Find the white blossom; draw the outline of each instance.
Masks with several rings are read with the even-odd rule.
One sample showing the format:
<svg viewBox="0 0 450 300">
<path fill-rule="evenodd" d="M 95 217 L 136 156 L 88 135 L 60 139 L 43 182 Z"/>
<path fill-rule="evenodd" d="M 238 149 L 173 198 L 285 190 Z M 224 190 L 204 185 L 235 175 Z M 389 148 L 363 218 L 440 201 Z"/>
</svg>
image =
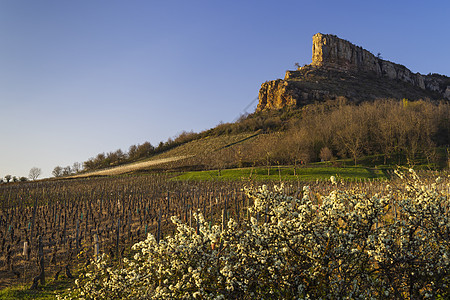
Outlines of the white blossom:
<svg viewBox="0 0 450 300">
<path fill-rule="evenodd" d="M 404 181 L 397 185 L 392 183 L 371 196 L 359 190 L 341 190 L 337 188 L 327 195 L 318 195 L 309 187 L 304 187 L 301 199 L 285 195 L 283 185 L 270 189 L 266 184 L 257 189 L 245 188 L 247 197 L 252 198 L 254 205 L 248 208 L 250 220 L 239 223 L 230 218 L 223 232 L 218 224 L 210 227 L 201 214 L 193 214 L 199 225 L 199 233 L 173 216 L 172 221 L 177 227 L 177 232 L 157 243 L 153 235 L 133 246 L 134 255 L 124 260 L 122 268 L 112 266 L 106 254 L 98 261 L 93 261 L 90 268 L 76 282 L 77 287 L 72 296 L 93 299 L 121 298 L 138 299 L 336 299 L 427 298 L 445 299 L 449 297 L 450 271 L 450 231 L 448 187 L 448 178 L 437 180 L 435 185 L 425 185 L 411 169 L 409 175 L 396 171 Z M 266 223 L 263 216 L 266 212 L 269 216 Z M 438 190 L 437 185 L 447 187 Z"/>
</svg>

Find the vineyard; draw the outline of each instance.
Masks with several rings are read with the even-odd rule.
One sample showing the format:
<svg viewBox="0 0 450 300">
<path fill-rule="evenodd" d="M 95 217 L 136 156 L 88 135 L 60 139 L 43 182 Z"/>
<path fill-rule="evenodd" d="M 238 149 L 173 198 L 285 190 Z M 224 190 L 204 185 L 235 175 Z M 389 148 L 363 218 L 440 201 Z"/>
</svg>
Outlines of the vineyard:
<svg viewBox="0 0 450 300">
<path fill-rule="evenodd" d="M 132 245 L 145 239 L 148 233 L 153 234 L 157 242 L 168 236 L 174 236 L 177 228 L 171 221 L 171 217 L 175 216 L 198 233 L 201 227 L 198 218 L 193 217 L 200 212 L 204 217 L 204 221 L 209 227 L 220 222 L 224 229 L 229 219 L 233 219 L 239 227 L 242 222 L 255 218 L 260 222 L 267 222 L 267 215 L 246 209 L 254 204 L 254 199 L 245 194 L 243 186 L 257 186 L 263 183 L 235 181 L 175 181 L 164 175 L 131 176 L 47 181 L 0 185 L 1 210 L 0 215 L 0 288 L 15 284 L 24 284 L 32 288 L 36 288 L 51 280 L 57 281 L 60 276 L 74 277 L 73 273 L 92 259 L 106 254 L 117 264 L 130 255 Z M 284 183 L 284 194 L 295 197 L 300 197 L 303 191 L 303 186 L 307 184 L 316 203 L 321 195 L 327 195 L 338 186 L 340 190 L 360 190 L 369 196 L 385 194 L 385 185 L 375 181 L 366 181 L 340 182 L 321 181 L 311 182 L 290 181 Z M 447 182 L 440 185 L 444 194 L 449 195 L 449 186 Z M 427 180 L 428 175 L 422 174 L 423 180 Z M 431 175 L 429 180 L 434 180 L 435 176 Z"/>
<path fill-rule="evenodd" d="M 4 185 L 0 187 L 1 210 L 0 223 L 1 264 L 0 289 L 15 282 L 22 282 L 32 284 L 33 278 L 37 277 L 42 271 L 37 263 L 42 264 L 46 278 L 56 278 L 72 268 L 92 257 L 95 251 L 117 257 L 123 257 L 132 244 L 144 238 L 150 232 L 160 237 L 172 231 L 170 217 L 175 214 L 186 220 L 190 220 L 192 211 L 201 210 L 213 220 L 222 209 L 227 209 L 227 214 L 238 214 L 236 209 L 245 205 L 243 196 L 240 183 L 197 183 L 193 185 L 186 182 L 172 181 L 163 176 L 136 176 L 130 177 L 82 179 L 66 181 L 53 181 L 30 183 L 18 185 Z"/>
</svg>

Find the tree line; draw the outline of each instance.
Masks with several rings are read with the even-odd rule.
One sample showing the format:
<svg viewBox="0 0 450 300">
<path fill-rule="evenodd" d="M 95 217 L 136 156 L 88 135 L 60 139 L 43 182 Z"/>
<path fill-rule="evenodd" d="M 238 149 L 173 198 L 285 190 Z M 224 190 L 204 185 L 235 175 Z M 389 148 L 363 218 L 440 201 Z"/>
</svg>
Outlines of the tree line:
<svg viewBox="0 0 450 300">
<path fill-rule="evenodd" d="M 251 142 L 242 144 L 213 153 L 206 159 L 202 158 L 206 168 L 223 168 L 264 165 L 305 163 L 350 158 L 356 164 L 363 156 L 378 155 L 381 164 L 408 164 L 412 165 L 422 162 L 435 165 L 440 162 L 447 161 L 450 141 L 450 102 L 415 101 L 387 99 L 357 104 L 348 102 L 344 97 L 335 100 L 310 105 L 297 109 L 286 109 L 275 111 L 259 112 L 248 116 L 235 123 L 219 125 L 209 131 L 212 135 L 231 134 L 261 130 L 261 134 Z"/>
<path fill-rule="evenodd" d="M 40 168 L 34 167 L 30 169 L 30 170 L 28 178 L 23 176 L 19 177 L 8 174 L 6 175 L 2 178 L 0 178 L 0 184 L 14 182 L 23 182 L 28 181 L 28 179 L 32 180 L 36 180 L 42 173 L 42 171 Z"/>
<path fill-rule="evenodd" d="M 1 178 L 0 179 L 0 184 L 14 182 L 23 182 L 28 180 L 28 178 L 23 176 L 19 177 L 8 174 Z"/>
<path fill-rule="evenodd" d="M 371 102 L 365 102 L 359 105 L 350 104 L 344 101 L 336 103 L 332 106 L 322 105 L 312 106 L 305 110 L 302 117 L 290 124 L 285 137 L 285 149 L 296 149 L 292 151 L 284 151 L 277 149 L 284 158 L 292 160 L 301 156 L 306 160 L 313 161 L 324 160 L 324 156 L 346 158 L 352 158 L 356 165 L 358 159 L 365 155 L 380 154 L 384 156 L 384 164 L 393 159 L 398 163 L 406 162 L 413 165 L 418 159 L 426 159 L 427 163 L 436 163 L 439 155 L 438 148 L 447 147 L 450 143 L 450 104 L 446 102 L 435 103 L 428 101 L 417 101 L 411 102 L 406 99 L 399 101 L 390 99 Z"/>
</svg>

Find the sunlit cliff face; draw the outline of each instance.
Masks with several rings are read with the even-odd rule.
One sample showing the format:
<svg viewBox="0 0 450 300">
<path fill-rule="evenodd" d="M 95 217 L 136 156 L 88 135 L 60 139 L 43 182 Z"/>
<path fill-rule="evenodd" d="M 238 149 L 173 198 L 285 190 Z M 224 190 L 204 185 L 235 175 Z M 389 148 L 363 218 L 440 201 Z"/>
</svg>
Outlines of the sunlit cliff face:
<svg viewBox="0 0 450 300">
<path fill-rule="evenodd" d="M 422 75 L 418 73 L 412 73 L 409 69 L 402 65 L 383 60 L 380 56 L 376 56 L 364 49 L 334 35 L 317 33 L 313 36 L 312 55 L 312 63 L 301 68 L 296 71 L 287 71 L 284 80 L 276 80 L 263 83 L 259 92 L 259 102 L 257 110 L 278 109 L 288 106 L 299 106 L 313 102 L 331 99 L 341 96 L 356 95 L 362 99 L 374 93 L 366 89 L 355 92 L 352 85 L 342 90 L 342 80 L 334 79 L 343 75 L 352 75 L 357 83 L 361 76 L 370 76 L 374 79 L 389 80 L 394 80 L 400 84 L 390 88 L 392 92 L 406 88 L 402 83 L 407 83 L 412 86 L 405 89 L 414 90 L 414 95 L 418 95 L 417 88 L 425 91 L 419 98 L 428 98 L 437 100 L 444 99 L 450 100 L 450 78 L 445 76 L 436 76 Z M 302 85 L 306 78 L 306 74 L 312 74 L 316 72 L 325 74 L 316 74 L 318 78 L 325 77 L 328 81 L 325 85 L 320 79 L 314 79 L 311 84 Z M 378 93 L 374 98 L 392 98 L 394 93 Z M 378 91 L 385 89 L 386 81 L 377 87 Z M 373 82 L 371 78 L 367 85 L 371 86 Z M 330 72 L 335 72 L 331 77 Z"/>
</svg>

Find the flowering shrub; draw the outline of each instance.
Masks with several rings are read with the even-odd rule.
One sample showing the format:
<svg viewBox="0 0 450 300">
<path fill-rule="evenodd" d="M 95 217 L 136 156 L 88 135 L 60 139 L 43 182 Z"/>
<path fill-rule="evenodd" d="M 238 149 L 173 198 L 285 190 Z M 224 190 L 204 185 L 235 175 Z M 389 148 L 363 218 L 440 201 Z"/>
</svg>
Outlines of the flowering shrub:
<svg viewBox="0 0 450 300">
<path fill-rule="evenodd" d="M 88 269 L 77 281 L 72 297 L 91 299 L 121 298 L 142 299 L 320 299 L 404 299 L 435 298 L 448 299 L 450 295 L 450 240 L 449 199 L 442 186 L 446 184 L 439 178 L 434 185 L 425 186 L 413 172 L 407 175 L 399 174 L 404 180 L 402 186 L 385 186 L 385 192 L 370 196 L 359 190 L 347 191 L 340 190 L 339 186 L 327 196 L 316 195 L 307 187 L 303 188 L 302 197 L 285 196 L 282 185 L 271 190 L 266 186 L 246 189 L 247 196 L 254 200 L 253 206 L 248 208 L 252 217 L 238 225 L 232 218 L 223 231 L 218 224 L 210 227 L 201 214 L 194 214 L 198 224 L 198 231 L 182 223 L 175 217 L 171 217 L 177 228 L 177 233 L 162 240 L 158 243 L 152 235 L 133 246 L 134 256 L 124 260 L 121 268 L 112 268 L 107 256 L 91 264 Z"/>
</svg>

